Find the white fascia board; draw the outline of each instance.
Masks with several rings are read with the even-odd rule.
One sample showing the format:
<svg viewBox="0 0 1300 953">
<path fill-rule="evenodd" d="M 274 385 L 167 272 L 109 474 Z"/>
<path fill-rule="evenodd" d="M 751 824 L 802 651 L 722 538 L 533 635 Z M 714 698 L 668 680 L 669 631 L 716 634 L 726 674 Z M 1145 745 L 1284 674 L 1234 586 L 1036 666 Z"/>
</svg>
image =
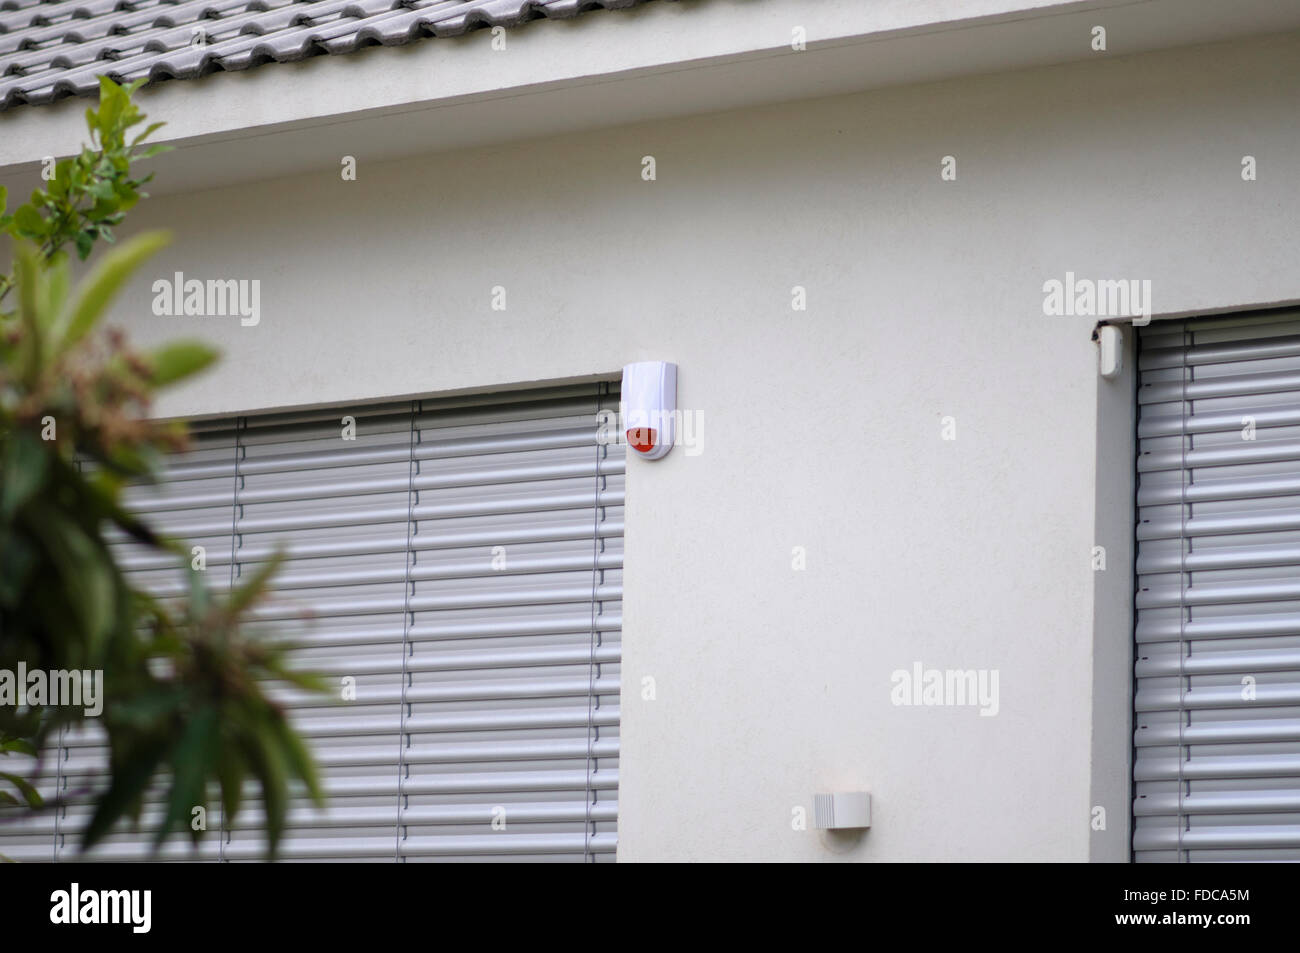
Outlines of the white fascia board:
<svg viewBox="0 0 1300 953">
<path fill-rule="evenodd" d="M 305 60 L 158 84 L 137 94 L 150 119 L 167 123 L 156 140 L 177 148 L 156 161 L 155 194 L 215 187 L 336 166 L 342 153 L 376 160 L 577 131 L 588 128 L 913 83 L 1300 28 L 1300 8 L 1261 0 L 1079 0 L 683 0 L 652 3 L 621 11 L 595 11 L 567 20 L 538 20 L 507 32 L 507 50 L 493 51 L 489 31 Z M 71 98 L 51 105 L 17 107 L 0 114 L 0 184 L 21 186 L 46 156 L 71 155 L 84 139 L 85 99 Z M 1093 22 L 1108 26 L 1108 52 L 1095 54 L 1088 43 Z M 806 51 L 790 48 L 795 26 L 807 33 Z"/>
<path fill-rule="evenodd" d="M 538 20 L 507 32 L 507 50 L 492 51 L 489 30 L 474 31 L 462 37 L 421 39 L 397 48 L 372 47 L 351 54 L 314 57 L 296 63 L 266 64 L 243 71 L 162 83 L 138 94 L 151 119 L 169 123 L 159 141 L 177 142 L 215 134 L 243 132 L 290 123 L 336 121 L 344 117 L 504 95 L 557 83 L 576 83 L 641 70 L 663 70 L 725 58 L 788 51 L 793 27 L 804 26 L 811 47 L 957 21 L 953 10 L 960 9 L 964 20 L 1080 4 L 1053 0 L 967 0 L 963 3 L 835 0 L 810 5 L 799 0 L 678 0 L 619 11 L 593 11 L 569 20 Z M 15 108 L 0 114 L 0 167 L 71 151 L 79 139 L 84 100 L 72 97 L 50 105 Z"/>
</svg>

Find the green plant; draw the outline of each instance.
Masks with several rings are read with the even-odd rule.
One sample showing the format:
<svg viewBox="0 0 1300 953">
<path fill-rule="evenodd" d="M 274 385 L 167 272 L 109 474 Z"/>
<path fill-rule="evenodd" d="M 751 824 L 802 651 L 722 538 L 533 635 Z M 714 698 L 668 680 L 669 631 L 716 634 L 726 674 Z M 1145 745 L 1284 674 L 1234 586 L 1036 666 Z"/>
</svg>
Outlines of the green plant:
<svg viewBox="0 0 1300 953">
<path fill-rule="evenodd" d="M 138 823 L 145 794 L 157 779 L 167 785 L 165 815 L 153 834 L 156 847 L 175 829 L 202 836 L 190 823 L 192 809 L 219 797 L 229 823 L 238 812 L 246 778 L 257 783 L 266 810 L 268 851 L 273 855 L 284 827 L 289 795 L 296 784 L 320 804 L 323 798 L 311 757 L 265 689 L 274 679 L 316 690 L 318 681 L 286 667 L 282 645 L 249 636 L 240 617 L 261 594 L 280 560 L 272 560 L 225 598 L 213 597 L 181 542 L 162 538 L 122 505 L 123 487 L 154 476 L 164 453 L 185 446 L 184 426 L 149 419 L 154 392 L 197 374 L 216 359 L 216 353 L 198 341 L 178 341 L 146 353 L 130 349 L 121 333 L 101 327 L 112 297 L 146 259 L 168 241 L 164 233 L 143 234 L 104 254 L 75 285 L 68 248 L 84 260 L 141 197 L 145 179 L 131 178 L 132 163 L 159 151 L 141 144 L 159 124 L 126 138 L 145 118 L 130 98 L 134 90 L 102 78 L 99 106 L 86 112 L 92 144 L 57 164 L 50 184 L 8 215 L 0 190 L 0 231 L 14 239 L 14 269 L 0 278 L 0 309 L 13 291 L 12 310 L 0 312 L 0 670 L 102 671 L 106 695 L 101 719 L 110 750 L 108 786 L 94 795 L 94 811 L 81 839 L 83 850 L 94 846 L 123 816 Z M 131 584 L 105 539 L 109 526 L 146 546 L 175 555 L 177 572 L 188 574 L 188 597 L 167 605 Z M 87 717 L 82 707 L 0 705 L 0 755 L 35 758 L 61 729 Z M 47 807 L 22 773 L 0 772 L 0 814 Z"/>
</svg>

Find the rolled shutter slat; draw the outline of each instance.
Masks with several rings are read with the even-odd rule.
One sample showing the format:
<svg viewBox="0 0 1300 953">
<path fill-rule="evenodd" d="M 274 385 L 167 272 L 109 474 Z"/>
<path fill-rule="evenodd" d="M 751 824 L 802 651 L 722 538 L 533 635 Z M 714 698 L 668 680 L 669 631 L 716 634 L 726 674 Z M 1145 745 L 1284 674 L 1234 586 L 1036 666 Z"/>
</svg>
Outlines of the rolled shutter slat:
<svg viewBox="0 0 1300 953">
<path fill-rule="evenodd" d="M 466 836 L 410 838 L 402 843 L 402 854 L 416 857 L 503 856 L 513 859 L 521 855 L 567 855 L 580 858 L 585 852 L 611 856 L 617 847 L 616 837 L 607 834 L 597 835 L 584 841 L 583 834 L 537 835 L 503 835 L 499 836 L 474 837 Z M 282 850 L 282 856 L 289 860 L 366 860 L 391 859 L 393 851 L 393 838 L 378 838 L 341 841 L 315 839 L 289 842 Z M 240 843 L 228 849 L 229 860 L 256 860 L 262 857 L 257 845 Z"/>
<path fill-rule="evenodd" d="M 538 587 L 456 592 L 409 599 L 409 610 L 420 612 L 457 609 L 510 608 L 588 602 L 592 599 L 591 590 L 573 586 L 561 588 Z M 308 604 L 287 590 L 282 599 L 254 607 L 249 613 L 249 618 L 264 621 L 298 619 L 308 607 L 316 614 L 333 617 L 401 613 L 408 604 L 399 591 L 392 596 L 369 598 L 312 599 Z M 618 587 L 604 586 L 597 591 L 598 601 L 607 601 L 617 598 Z"/>
<path fill-rule="evenodd" d="M 1300 705 L 1300 681 L 1283 684 L 1259 684 L 1253 688 L 1254 696 L 1249 698 L 1240 685 L 1182 689 L 1176 687 L 1157 687 L 1143 684 L 1140 680 L 1135 696 L 1136 711 L 1146 712 L 1172 709 L 1185 711 Z"/>
<path fill-rule="evenodd" d="M 1238 615 L 1191 620 L 1181 624 L 1177 620 L 1143 619 L 1140 615 L 1137 627 L 1137 639 L 1138 643 L 1178 640 L 1181 626 L 1181 639 L 1189 642 L 1205 639 L 1249 638 L 1300 634 L 1300 614 L 1271 612 L 1263 615 L 1254 616 Z"/>
<path fill-rule="evenodd" d="M 1300 512 L 1280 508 L 1276 510 L 1257 514 L 1246 513 L 1217 516 L 1190 517 L 1183 523 L 1175 517 L 1147 517 L 1137 526 L 1137 537 L 1138 541 L 1251 534 L 1300 530 Z"/>
<path fill-rule="evenodd" d="M 413 625 L 410 630 L 411 637 L 416 639 L 450 641 L 482 637 L 505 637 L 589 632 L 592 622 L 589 615 L 585 616 L 567 613 L 562 615 L 539 617 L 535 614 L 523 616 L 498 617 L 482 622 L 448 622 Z M 321 648 L 337 645 L 363 645 L 392 641 L 392 629 L 378 627 L 365 629 L 355 628 L 311 632 L 312 644 Z M 621 628 L 621 615 L 615 610 L 596 617 L 595 628 L 602 632 L 618 632 Z"/>
<path fill-rule="evenodd" d="M 511 515 L 570 510 L 589 510 L 597 505 L 598 494 L 594 490 L 581 489 L 553 492 L 537 491 L 535 495 L 520 494 L 501 498 L 481 498 L 437 504 L 421 504 L 416 507 L 413 516 L 419 521 L 501 515 Z M 271 517 L 241 519 L 241 530 L 246 533 L 291 533 L 297 531 L 388 524 L 404 524 L 411 513 L 405 506 L 389 506 L 318 512 L 300 517 Z M 230 531 L 229 522 L 221 518 L 192 522 L 154 522 L 158 529 L 178 538 L 217 536 Z M 615 506 L 623 503 L 621 490 L 610 490 L 599 495 L 600 506 Z"/>
<path fill-rule="evenodd" d="M 1138 506 L 1153 506 L 1181 503 L 1201 503 L 1232 500 L 1251 501 L 1293 496 L 1300 492 L 1300 476 L 1264 477 L 1252 479 L 1216 480 L 1211 477 L 1200 483 L 1184 486 L 1153 486 L 1139 491 Z"/>
<path fill-rule="evenodd" d="M 471 532 L 443 532 L 409 540 L 409 549 L 417 552 L 452 551 L 473 547 L 590 540 L 593 520 L 587 519 L 580 522 L 517 524 L 507 530 L 483 530 Z M 368 555 L 407 551 L 408 543 L 402 526 L 402 533 L 382 537 L 313 544 L 250 546 L 240 551 L 240 560 L 244 565 L 268 560 L 279 551 L 289 558 L 303 559 L 336 556 Z M 138 556 L 124 557 L 121 563 L 127 569 L 166 569 L 177 565 L 174 557 L 142 554 Z M 600 523 L 598 530 L 603 537 L 621 537 L 623 532 L 622 520 Z M 228 565 L 231 559 L 230 553 L 209 553 L 208 566 Z"/>
<path fill-rule="evenodd" d="M 425 672 L 485 671 L 506 668 L 587 664 L 593 657 L 599 662 L 618 663 L 620 656 L 619 645 L 605 645 L 593 652 L 585 645 L 564 648 L 546 649 L 483 650 L 476 652 L 435 653 L 425 657 L 407 659 L 404 666 L 401 657 L 394 660 L 378 659 L 303 662 L 293 667 L 321 674 L 348 674 L 359 675 L 394 671 Z"/>
<path fill-rule="evenodd" d="M 1192 850 L 1203 849 L 1300 847 L 1300 825 L 1261 825 L 1256 827 L 1203 827 L 1193 831 L 1181 832 L 1175 828 L 1145 829 L 1135 836 L 1134 845 L 1136 850 L 1166 850 L 1171 849 Z"/>
<path fill-rule="evenodd" d="M 463 487 L 484 487 L 497 484 L 517 485 L 522 483 L 587 477 L 595 469 L 590 461 L 567 463 L 545 463 L 423 476 L 412 481 L 416 490 Z M 339 497 L 358 498 L 387 493 L 405 494 L 412 482 L 400 475 L 388 478 L 359 479 L 346 482 L 322 481 L 319 485 L 295 484 L 258 489 L 245 489 L 239 494 L 242 505 L 329 499 Z M 159 497 L 142 497 L 132 503 L 132 509 L 137 513 L 203 508 L 224 505 L 227 496 L 217 489 L 209 493 Z M 623 471 L 623 460 L 602 461 L 600 472 L 617 473 Z M 244 478 L 253 475 L 240 471 Z"/>
<path fill-rule="evenodd" d="M 1184 657 L 1171 654 L 1155 658 L 1146 657 L 1138 661 L 1136 670 L 1138 677 L 1176 676 L 1183 674 L 1189 676 L 1214 674 L 1286 671 L 1300 671 L 1300 649 L 1280 650 L 1249 649 L 1238 652 L 1220 651 L 1199 653 Z"/>
<path fill-rule="evenodd" d="M 1139 420 L 1138 433 L 1139 438 L 1151 438 L 1184 434 L 1203 434 L 1241 430 L 1243 426 L 1240 412 L 1211 413 L 1196 414 L 1159 414 L 1143 415 Z M 1300 424 L 1300 403 L 1279 403 L 1261 406 L 1251 412 L 1258 428 L 1294 426 Z"/>
<path fill-rule="evenodd" d="M 1217 793 L 1183 796 L 1182 807 L 1190 813 L 1203 814 L 1267 814 L 1300 812 L 1300 793 L 1288 790 Z M 1177 793 L 1145 796 L 1139 799 L 1134 812 L 1141 816 L 1176 814 L 1179 808 L 1179 799 Z"/>
<path fill-rule="evenodd" d="M 597 694 L 615 694 L 618 690 L 617 679 L 601 678 L 594 681 L 575 676 L 570 678 L 549 677 L 503 681 L 470 680 L 443 685 L 435 684 L 421 685 L 404 689 L 399 685 L 387 688 L 359 689 L 357 699 L 360 704 L 371 705 L 400 703 L 404 697 L 409 702 L 433 703 L 438 702 L 471 702 L 521 699 L 585 697 L 595 685 Z M 278 702 L 290 708 L 321 708 L 338 704 L 336 700 L 316 694 L 295 690 L 273 693 Z"/>
<path fill-rule="evenodd" d="M 464 579 L 564 572 L 591 572 L 594 563 L 590 553 L 573 555 L 517 558 L 494 570 L 492 563 L 493 557 L 489 554 L 470 559 L 430 563 L 408 570 L 385 568 L 366 571 L 341 569 L 327 572 L 319 571 L 282 574 L 275 583 L 278 591 L 308 588 L 336 588 L 383 583 L 402 583 L 408 579 L 419 582 L 441 579 Z M 619 551 L 600 555 L 595 563 L 601 568 L 622 569 L 622 555 Z M 187 591 L 183 584 L 154 586 L 157 595 L 177 595 Z"/>
<path fill-rule="evenodd" d="M 1156 585 L 1139 593 L 1137 603 L 1138 608 L 1156 608 L 1168 606 L 1203 606 L 1300 600 L 1300 580 L 1278 580 L 1276 581 L 1228 583 L 1205 583 L 1187 587 L 1181 591 L 1175 586 Z"/>
<path fill-rule="evenodd" d="M 1300 370 L 1275 373 L 1252 373 L 1228 376 L 1219 376 L 1198 380 L 1179 380 L 1145 385 L 1139 392 L 1143 403 L 1152 403 L 1184 400 L 1202 400 L 1215 397 L 1275 394 L 1300 392 Z"/>
<path fill-rule="evenodd" d="M 1267 337 L 1253 342 L 1150 348 L 1142 353 L 1139 365 L 1140 369 L 1147 370 L 1251 361 L 1282 357 L 1300 356 L 1300 335 Z"/>
<path fill-rule="evenodd" d="M 453 438 L 424 444 L 415 450 L 414 457 L 421 460 L 447 459 L 488 454 L 587 447 L 595 444 L 596 436 L 590 427 L 584 425 L 570 428 L 481 438 Z M 303 450 L 241 463 L 240 472 L 246 475 L 258 475 L 284 472 L 295 473 L 344 465 L 407 463 L 413 452 L 403 439 L 391 445 L 368 450 L 324 452 Z M 176 483 L 208 477 L 233 475 L 233 465 L 226 463 L 177 464 L 162 473 L 164 482 Z"/>
<path fill-rule="evenodd" d="M 1266 544 L 1240 549 L 1207 549 L 1192 553 L 1180 552 L 1172 549 L 1165 553 L 1156 552 L 1144 553 L 1137 563 L 1137 569 L 1140 574 L 1154 574 L 1184 571 L 1201 572 L 1228 569 L 1257 568 L 1300 566 L 1300 544 L 1271 546 Z"/>
<path fill-rule="evenodd" d="M 1223 712 L 1221 720 L 1185 726 L 1178 724 L 1139 724 L 1135 733 L 1135 746 L 1142 747 L 1162 745 L 1197 744 L 1207 745 L 1257 743 L 1300 740 L 1300 719 L 1277 718 L 1252 720 L 1231 720 L 1231 715 L 1238 712 Z"/>
<path fill-rule="evenodd" d="M 399 792 L 408 795 L 495 795 L 532 792 L 597 790 L 616 791 L 618 782 L 617 768 L 589 775 L 585 770 L 532 770 L 524 772 L 497 771 L 476 773 L 466 772 L 451 774 L 426 774 L 404 779 L 399 786 L 397 778 L 388 774 L 356 778 L 344 777 L 326 779 L 325 788 L 332 797 L 375 794 L 396 796 Z"/>
<path fill-rule="evenodd" d="M 1172 470 L 1181 471 L 1185 466 L 1191 468 L 1210 468 L 1224 466 L 1236 466 L 1245 464 L 1300 461 L 1300 440 L 1260 440 L 1256 441 L 1240 441 L 1236 443 L 1189 451 L 1185 455 L 1177 450 L 1156 450 L 1139 457 L 1138 466 L 1139 473 L 1152 473 Z"/>
<path fill-rule="evenodd" d="M 602 708 L 591 714 L 586 707 L 475 711 L 435 715 L 411 716 L 405 720 L 405 730 L 414 736 L 429 733 L 504 730 L 524 730 L 532 728 L 576 727 L 587 725 L 589 719 L 602 726 L 618 727 L 620 710 L 614 705 Z M 395 719 L 389 716 L 379 717 L 354 715 L 350 713 L 346 719 L 300 718 L 298 724 L 299 730 L 308 737 L 321 737 L 392 732 Z"/>
</svg>

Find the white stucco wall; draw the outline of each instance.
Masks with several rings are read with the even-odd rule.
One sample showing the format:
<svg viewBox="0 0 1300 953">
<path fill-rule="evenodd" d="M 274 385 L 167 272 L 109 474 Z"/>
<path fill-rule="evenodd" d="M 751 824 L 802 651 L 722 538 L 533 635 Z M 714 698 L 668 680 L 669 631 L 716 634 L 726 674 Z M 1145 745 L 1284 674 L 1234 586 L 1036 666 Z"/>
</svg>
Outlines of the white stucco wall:
<svg viewBox="0 0 1300 953">
<path fill-rule="evenodd" d="M 1124 860 L 1126 728 L 1112 716 L 1128 706 L 1128 680 L 1105 681 L 1129 636 L 1114 614 L 1094 629 L 1093 526 L 1122 527 L 1128 474 L 1113 451 L 1098 484 L 1098 423 L 1111 450 L 1127 437 L 1127 401 L 1098 393 L 1091 319 L 1043 316 L 1042 282 L 1065 276 L 1151 279 L 1158 313 L 1300 300 L 1300 150 L 1300 39 L 1292 37 L 1102 61 L 605 130 L 361 167 L 355 183 L 325 173 L 145 202 L 133 226 L 173 225 L 178 239 L 116 310 L 139 342 L 200 333 L 225 347 L 224 365 L 159 409 L 208 415 L 612 374 L 631 359 L 678 361 L 681 406 L 703 416 L 702 453 L 629 465 L 620 816 L 620 859 Z M 180 269 L 189 277 L 261 278 L 262 320 L 152 317 L 148 282 Z M 927 667 L 999 670 L 1000 712 L 892 706 L 890 673 L 919 661 Z M 871 790 L 876 824 L 856 846 L 791 828 L 791 811 L 821 789 Z M 1100 840 L 1089 830 L 1090 806 L 1105 799 L 1111 826 Z M 1258 157 L 1259 182 L 1241 181 L 1241 155 Z M 940 181 L 942 156 L 957 157 L 958 180 Z M 807 287 L 808 311 L 791 311 L 793 285 Z M 489 309 L 494 285 L 507 288 L 508 311 Z M 641 180 L 642 155 L 656 156 L 658 180 Z M 657 701 L 639 700 L 644 675 L 656 679 Z M 943 416 L 956 417 L 957 440 L 941 440 Z M 794 546 L 806 547 L 807 570 L 790 569 Z M 1114 742 L 1094 746 L 1094 719 Z M 1094 666 L 1094 637 L 1108 648 Z"/>
</svg>

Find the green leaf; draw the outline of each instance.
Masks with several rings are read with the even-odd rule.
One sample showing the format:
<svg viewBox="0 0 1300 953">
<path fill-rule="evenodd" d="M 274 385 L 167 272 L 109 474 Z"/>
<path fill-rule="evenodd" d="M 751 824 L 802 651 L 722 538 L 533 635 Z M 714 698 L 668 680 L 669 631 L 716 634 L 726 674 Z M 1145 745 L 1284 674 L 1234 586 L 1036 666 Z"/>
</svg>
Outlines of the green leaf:
<svg viewBox="0 0 1300 953">
<path fill-rule="evenodd" d="M 233 620 L 242 613 L 263 594 L 270 579 L 283 563 L 285 556 L 283 551 L 277 550 L 239 587 L 230 594 L 224 607 L 227 617 Z"/>
<path fill-rule="evenodd" d="M 255 729 L 249 732 L 245 741 L 244 750 L 252 769 L 252 774 L 260 781 L 265 817 L 269 857 L 274 858 L 284 826 L 287 812 L 288 794 L 285 767 L 280 750 L 274 739 L 264 732 Z"/>
<path fill-rule="evenodd" d="M 49 186 L 49 193 L 51 197 L 61 198 L 67 195 L 72 184 L 72 177 L 71 172 L 73 165 L 73 159 L 64 159 L 55 164 L 54 176 Z"/>
<path fill-rule="evenodd" d="M 156 533 L 132 513 L 122 506 L 117 497 L 119 483 L 110 472 L 102 471 L 89 480 L 83 480 L 83 486 L 94 512 L 99 518 L 110 520 L 120 529 L 136 541 L 149 546 L 160 547 L 164 545 Z"/>
<path fill-rule="evenodd" d="M 47 270 L 49 281 L 47 292 L 47 305 L 51 314 L 57 314 L 63 307 L 66 301 L 70 280 L 70 271 L 66 255 L 60 252 L 54 254 L 47 263 Z"/>
<path fill-rule="evenodd" d="M 157 122 L 149 125 L 131 141 L 131 146 L 134 147 L 166 124 L 163 122 Z M 3 208 L 2 204 L 0 204 L 0 208 Z"/>
<path fill-rule="evenodd" d="M 113 130 L 128 102 L 127 96 L 124 90 L 108 77 L 100 75 L 100 87 L 99 128 L 102 135 L 107 135 Z"/>
<path fill-rule="evenodd" d="M 201 619 L 206 615 L 210 602 L 209 593 L 203 572 L 197 571 L 187 566 L 186 571 L 189 576 L 189 586 L 190 602 L 189 609 L 190 617 L 196 620 Z"/>
<path fill-rule="evenodd" d="M 148 359 L 153 369 L 150 381 L 156 387 L 165 386 L 190 376 L 212 364 L 218 356 L 218 352 L 206 345 L 196 341 L 184 340 L 170 343 L 150 353 Z"/>
<path fill-rule="evenodd" d="M 278 679 L 308 691 L 325 693 L 330 687 L 328 682 L 321 676 L 311 672 L 298 670 L 290 668 L 278 659 L 272 659 L 265 664 L 266 672 Z"/>
<path fill-rule="evenodd" d="M 115 575 L 119 573 L 100 540 L 91 538 L 62 508 L 43 503 L 30 505 L 24 509 L 24 526 L 44 544 L 45 552 L 58 571 L 58 585 L 81 630 L 77 633 L 67 633 L 65 638 L 74 638 L 79 635 L 87 644 L 87 648 L 94 652 L 101 637 L 112 625 L 116 604 Z"/>
<path fill-rule="evenodd" d="M 168 745 L 164 738 L 151 738 L 127 752 L 114 765 L 109 789 L 97 802 L 95 811 L 82 835 L 81 848 L 84 853 L 102 839 L 112 827 L 142 795 L 165 755 Z"/>
<path fill-rule="evenodd" d="M 154 836 L 154 849 L 158 849 L 172 827 L 186 828 L 194 806 L 206 806 L 206 780 L 215 758 L 219 741 L 219 727 L 217 708 L 207 704 L 188 721 L 184 733 L 171 754 L 173 780 L 167 815 Z M 192 839 L 197 840 L 200 832 L 191 829 Z"/>
<path fill-rule="evenodd" d="M 38 311 L 38 303 L 40 299 L 40 271 L 35 252 L 28 244 L 20 243 L 16 249 L 15 273 L 19 289 L 19 310 L 23 331 L 23 349 L 19 357 L 17 370 L 30 389 L 34 389 L 40 377 L 43 334 L 41 317 Z"/>
<path fill-rule="evenodd" d="M 229 744 L 224 744 L 218 759 L 217 773 L 221 789 L 221 800 L 226 824 L 230 826 L 236 817 L 241 806 L 243 781 L 246 771 L 244 762 L 237 748 Z"/>
<path fill-rule="evenodd" d="M 43 485 L 50 456 L 39 437 L 28 431 L 19 431 L 10 435 L 4 448 L 3 466 L 0 471 L 3 475 L 3 485 L 0 489 L 0 516 L 8 521 L 19 508 L 28 502 Z"/>
<path fill-rule="evenodd" d="M 17 207 L 13 215 L 14 225 L 22 236 L 34 239 L 40 239 L 48 235 L 48 227 L 46 221 L 32 205 L 27 204 Z"/>
<path fill-rule="evenodd" d="M 274 736 L 278 742 L 288 765 L 293 774 L 303 781 L 314 803 L 319 807 L 323 807 L 325 802 L 324 792 L 320 785 L 315 763 L 308 749 L 283 717 L 277 714 L 273 718 Z"/>
<path fill-rule="evenodd" d="M 0 742 L 0 753 L 8 754 L 15 752 L 28 755 L 34 757 L 38 754 L 38 750 L 32 742 L 26 739 L 18 738 L 13 738 Z"/>
<path fill-rule="evenodd" d="M 183 689 L 178 687 L 162 686 L 151 686 L 132 693 L 129 697 L 115 699 L 113 713 L 113 717 L 117 723 L 141 730 L 177 714 L 186 701 Z"/>
<path fill-rule="evenodd" d="M 44 802 L 43 798 L 33 785 L 26 779 L 18 775 L 0 771 L 0 779 L 7 781 L 17 788 L 29 807 L 36 808 L 43 806 Z"/>
<path fill-rule="evenodd" d="M 140 235 L 105 255 L 92 272 L 79 287 L 66 321 L 62 345 L 66 348 L 82 338 L 97 322 L 120 287 L 143 261 L 167 244 L 170 238 L 167 233 L 155 231 Z"/>
</svg>

